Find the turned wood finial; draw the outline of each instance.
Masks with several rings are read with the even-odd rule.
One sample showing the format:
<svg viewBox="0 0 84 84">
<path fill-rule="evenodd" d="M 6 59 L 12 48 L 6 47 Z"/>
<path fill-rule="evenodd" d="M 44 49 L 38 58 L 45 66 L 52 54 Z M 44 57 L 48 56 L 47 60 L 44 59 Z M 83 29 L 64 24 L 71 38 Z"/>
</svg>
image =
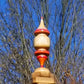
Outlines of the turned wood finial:
<svg viewBox="0 0 84 84">
<path fill-rule="evenodd" d="M 34 44 L 35 50 L 36 48 L 35 55 L 40 63 L 41 67 L 45 66 L 44 65 L 44 63 L 48 57 L 49 53 L 48 48 L 49 50 L 50 44 L 50 40 L 48 36 L 50 32 L 48 30 L 45 26 L 44 24 L 43 17 L 41 17 L 40 25 L 39 26 L 34 33 L 35 35 Z"/>
<path fill-rule="evenodd" d="M 43 17 L 41 17 L 41 21 L 39 26 L 34 33 L 35 34 L 34 45 L 35 49 L 36 49 L 35 53 L 34 53 L 40 63 L 40 67 L 36 69 L 35 70 L 32 74 L 33 82 L 32 80 L 33 84 L 55 84 L 56 80 L 55 82 L 55 78 L 54 75 L 50 72 L 48 68 L 44 68 L 44 64 L 47 59 L 49 55 L 50 41 L 49 37 L 48 36 L 50 33 L 47 28 L 46 28 L 44 24 Z"/>
</svg>

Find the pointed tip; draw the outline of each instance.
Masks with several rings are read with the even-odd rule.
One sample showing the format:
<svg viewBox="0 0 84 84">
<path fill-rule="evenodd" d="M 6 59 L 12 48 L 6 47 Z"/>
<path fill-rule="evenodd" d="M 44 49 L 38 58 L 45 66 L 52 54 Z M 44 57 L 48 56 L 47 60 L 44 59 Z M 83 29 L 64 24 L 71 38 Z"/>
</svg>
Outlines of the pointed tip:
<svg viewBox="0 0 84 84">
<path fill-rule="evenodd" d="M 38 28 L 39 29 L 46 29 L 45 25 L 44 24 L 43 17 L 41 15 L 41 19 L 40 24 Z"/>
</svg>

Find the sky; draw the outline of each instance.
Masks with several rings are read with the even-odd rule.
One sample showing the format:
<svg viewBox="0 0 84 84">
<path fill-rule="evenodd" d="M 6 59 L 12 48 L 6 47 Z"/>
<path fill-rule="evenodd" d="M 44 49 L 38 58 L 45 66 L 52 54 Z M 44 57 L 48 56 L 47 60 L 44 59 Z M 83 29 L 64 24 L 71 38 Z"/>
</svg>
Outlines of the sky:
<svg viewBox="0 0 84 84">
<path fill-rule="evenodd" d="M 50 39 L 53 39 L 51 40 L 51 45 L 53 48 L 55 45 L 54 45 L 58 39 L 55 38 L 55 35 L 54 35 L 51 27 L 51 24 L 53 24 L 53 22 L 55 22 L 58 23 L 58 27 L 56 27 L 56 25 L 53 26 L 56 28 L 56 31 L 57 31 L 57 36 L 59 36 L 61 34 L 59 32 L 61 28 L 60 26 L 61 25 L 61 18 L 60 18 L 60 15 L 59 15 L 61 11 L 62 7 L 60 5 L 61 0 L 56 0 L 56 2 L 57 4 L 52 3 L 53 4 L 53 6 L 51 6 L 51 8 L 50 8 L 51 10 L 50 11 L 51 12 L 51 15 L 49 21 L 50 24 L 49 24 L 48 29 L 50 31 L 51 34 L 50 34 L 50 36 L 49 35 Z M 4 12 L 4 17 L 6 17 L 6 15 L 8 15 L 9 13 L 7 12 L 7 10 L 4 9 L 7 8 L 7 3 L 6 3 L 6 0 L 0 0 L 0 13 L 2 11 Z M 39 23 L 38 20 L 36 19 L 38 16 L 36 16 L 35 11 L 33 15 L 33 18 L 36 24 L 36 27 L 38 27 Z M 56 12 L 57 13 L 56 20 L 54 16 L 55 16 L 55 9 L 54 9 L 57 6 L 57 10 L 59 10 L 59 12 Z M 54 54 L 53 53 L 51 53 L 52 54 L 52 57 L 50 57 L 51 64 L 53 62 L 53 59 L 54 59 Z M 49 5 L 52 2 L 52 0 L 49 0 Z M 71 25 L 70 23 L 70 20 L 68 26 L 70 28 Z M 67 32 L 66 36 L 69 33 Z M 80 48 L 84 46 L 84 43 L 83 46 L 81 46 Z M 24 19 L 27 20 L 27 18 Z M 57 5 L 55 6 L 55 5 Z M 30 9 L 30 10 L 32 10 Z M 28 5 L 29 5 L 29 4 Z M 59 7 L 60 6 L 60 7 Z M 53 10 L 52 10 L 53 9 Z M 40 15 L 41 16 L 41 15 Z M 60 20 L 60 21 L 59 21 Z M 58 27 L 59 27 L 59 28 Z M 36 28 L 35 29 L 36 29 Z M 78 40 L 78 39 L 77 39 Z M 0 43 L 1 44 L 1 43 Z M 53 43 L 54 43 L 54 44 Z M 77 45 L 77 44 L 76 44 Z M 74 46 L 74 45 L 73 45 Z"/>
</svg>

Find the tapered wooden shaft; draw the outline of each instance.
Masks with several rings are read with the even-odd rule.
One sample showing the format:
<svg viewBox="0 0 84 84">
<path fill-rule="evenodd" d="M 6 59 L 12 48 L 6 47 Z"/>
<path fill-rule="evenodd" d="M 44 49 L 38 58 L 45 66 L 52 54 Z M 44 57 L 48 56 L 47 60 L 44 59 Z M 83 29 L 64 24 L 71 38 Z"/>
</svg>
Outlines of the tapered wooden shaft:
<svg viewBox="0 0 84 84">
<path fill-rule="evenodd" d="M 35 35 L 34 44 L 35 50 L 36 48 L 35 54 L 37 58 L 40 63 L 40 66 L 43 67 L 46 60 L 48 58 L 49 52 L 48 50 L 50 46 L 50 40 L 48 36 L 49 34 L 49 32 L 45 26 L 43 21 L 43 17 L 41 17 L 41 21 L 39 26 L 34 33 Z"/>
</svg>

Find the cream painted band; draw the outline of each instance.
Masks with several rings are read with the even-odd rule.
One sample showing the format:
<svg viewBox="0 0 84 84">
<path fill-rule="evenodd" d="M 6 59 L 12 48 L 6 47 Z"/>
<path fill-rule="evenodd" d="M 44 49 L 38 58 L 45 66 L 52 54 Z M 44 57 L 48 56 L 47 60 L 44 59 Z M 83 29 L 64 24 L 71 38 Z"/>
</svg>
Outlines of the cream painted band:
<svg viewBox="0 0 84 84">
<path fill-rule="evenodd" d="M 50 41 L 49 37 L 45 34 L 39 34 L 35 37 L 34 42 L 34 47 L 40 47 L 40 48 L 42 47 L 47 48 L 45 47 L 49 48 L 50 46 Z"/>
</svg>

